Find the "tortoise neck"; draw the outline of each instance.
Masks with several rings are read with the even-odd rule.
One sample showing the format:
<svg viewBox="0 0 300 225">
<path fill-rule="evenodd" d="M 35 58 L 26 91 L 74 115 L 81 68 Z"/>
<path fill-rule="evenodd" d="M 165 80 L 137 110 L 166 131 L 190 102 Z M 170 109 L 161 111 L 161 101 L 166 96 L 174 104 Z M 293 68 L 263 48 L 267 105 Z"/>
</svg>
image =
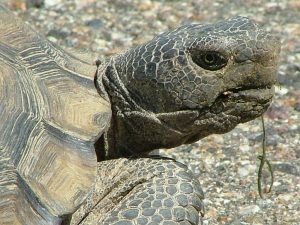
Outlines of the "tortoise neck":
<svg viewBox="0 0 300 225">
<path fill-rule="evenodd" d="M 109 129 L 105 132 L 95 145 L 98 161 L 111 158 L 117 158 L 124 155 L 120 146 L 120 130 L 123 130 L 123 127 L 120 123 L 120 117 L 126 117 L 126 112 L 131 111 L 136 111 L 141 109 L 130 96 L 130 95 L 124 84 L 124 80 L 126 77 L 119 73 L 115 65 L 116 65 L 115 58 L 111 57 L 101 61 L 101 65 L 98 66 L 96 84 L 97 89 L 101 97 L 102 97 L 110 102 L 112 111 L 112 116 Z"/>
<path fill-rule="evenodd" d="M 102 92 L 105 92 L 108 97 L 111 104 L 112 116 L 110 127 L 99 142 L 105 153 L 104 159 L 109 159 L 113 158 L 126 157 L 145 156 L 149 152 L 155 149 L 162 148 L 168 148 L 176 146 L 183 143 L 184 134 L 168 125 L 164 120 L 170 116 L 173 121 L 177 114 L 172 113 L 167 115 L 159 113 L 158 114 L 144 108 L 135 101 L 131 96 L 130 90 L 127 89 L 123 79 L 128 79 L 120 73 L 115 66 L 116 63 L 112 57 L 107 65 L 103 73 L 98 73 L 97 82 L 98 88 L 103 88 Z"/>
<path fill-rule="evenodd" d="M 124 79 L 127 79 L 125 75 L 120 74 L 120 73 L 115 66 L 116 65 L 115 58 L 110 58 L 106 63 L 106 65 L 98 70 L 97 77 L 97 88 L 101 96 L 110 101 L 112 112 L 112 117 L 109 129 L 104 134 L 95 145 L 97 150 L 98 160 L 101 160 L 111 158 L 138 156 L 144 155 L 151 150 L 156 149 L 156 146 L 151 145 L 151 143 L 147 143 L 147 139 L 142 140 L 145 136 L 139 134 L 146 128 L 143 125 L 143 121 L 150 117 L 152 121 L 160 122 L 154 119 L 155 115 L 154 113 L 150 113 L 137 104 L 134 99 L 131 98 L 130 93 L 127 89 L 124 83 Z M 138 139 L 143 141 L 143 146 L 139 145 L 136 141 Z M 102 71 L 104 67 L 106 71 Z M 105 156 L 103 156 L 103 152 L 105 152 Z M 147 146 L 147 148 L 143 147 Z"/>
</svg>

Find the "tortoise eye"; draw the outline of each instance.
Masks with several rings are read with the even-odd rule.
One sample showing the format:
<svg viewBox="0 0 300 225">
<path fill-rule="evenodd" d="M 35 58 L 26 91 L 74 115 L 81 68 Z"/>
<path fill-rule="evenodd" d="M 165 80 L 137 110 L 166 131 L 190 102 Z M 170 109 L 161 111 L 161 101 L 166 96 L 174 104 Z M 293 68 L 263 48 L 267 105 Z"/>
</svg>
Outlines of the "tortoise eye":
<svg viewBox="0 0 300 225">
<path fill-rule="evenodd" d="M 216 55 L 211 53 L 208 53 L 203 56 L 204 60 L 205 63 L 209 65 L 215 64 L 214 63 L 216 60 Z"/>
<path fill-rule="evenodd" d="M 206 52 L 202 52 L 196 51 L 198 52 L 191 52 L 191 55 L 192 59 L 196 64 L 204 69 L 210 70 L 213 71 L 218 70 L 222 68 L 227 64 L 228 60 L 228 59 L 221 54 L 217 52 L 211 51 Z"/>
</svg>

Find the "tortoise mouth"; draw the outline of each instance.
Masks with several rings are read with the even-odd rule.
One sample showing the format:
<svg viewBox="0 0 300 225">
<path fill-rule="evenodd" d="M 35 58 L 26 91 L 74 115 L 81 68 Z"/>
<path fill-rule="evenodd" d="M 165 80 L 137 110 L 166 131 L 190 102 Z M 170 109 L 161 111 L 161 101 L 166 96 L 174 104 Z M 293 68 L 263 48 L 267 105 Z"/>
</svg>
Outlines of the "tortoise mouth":
<svg viewBox="0 0 300 225">
<path fill-rule="evenodd" d="M 274 92 L 274 87 L 263 87 L 260 89 L 256 88 L 250 89 L 242 89 L 227 91 L 221 94 L 216 100 L 212 106 L 207 108 L 203 112 L 203 109 L 199 111 L 199 117 L 194 120 L 194 124 L 193 129 L 189 130 L 185 127 L 184 129 L 180 129 L 182 133 L 186 134 L 184 143 L 187 144 L 195 142 L 202 138 L 211 134 L 216 133 L 220 134 L 228 132 L 240 123 L 244 123 L 254 119 L 258 117 L 264 113 L 267 109 L 271 103 Z M 214 122 L 208 122 L 203 127 L 204 121 L 209 121 L 211 120 Z"/>
<path fill-rule="evenodd" d="M 221 116 L 221 114 L 231 117 L 235 117 L 238 121 L 238 123 L 243 123 L 251 120 L 263 114 L 267 109 L 271 103 L 275 92 L 274 86 L 263 86 L 265 87 L 244 88 L 226 91 L 219 95 L 213 104 L 213 105 L 206 110 L 210 113 Z"/>
<path fill-rule="evenodd" d="M 246 102 L 256 102 L 260 104 L 265 104 L 271 101 L 274 94 L 274 86 L 262 86 L 260 87 L 252 87 L 242 88 L 230 89 L 226 91 L 225 91 L 218 96 L 215 102 L 220 102 L 220 101 L 224 102 L 231 101 L 236 101 L 237 103 Z"/>
<path fill-rule="evenodd" d="M 260 88 L 255 87 L 251 88 L 241 88 L 232 90 L 228 90 L 219 95 L 211 106 L 200 109 L 188 109 L 177 111 L 176 114 L 172 113 L 167 113 L 156 115 L 163 125 L 179 133 L 178 140 L 177 141 L 181 143 L 191 143 L 211 134 L 216 133 L 225 133 L 233 129 L 237 124 L 247 122 L 256 118 L 263 114 L 267 109 L 271 103 L 274 92 L 274 87 L 265 86 Z"/>
<path fill-rule="evenodd" d="M 248 88 L 241 88 L 233 89 L 225 91 L 219 95 L 211 105 L 203 108 L 188 108 L 176 111 L 176 113 L 174 112 L 160 113 L 156 114 L 156 117 L 176 130 L 185 133 L 186 129 L 183 127 L 188 127 L 196 121 L 205 118 L 209 115 L 216 115 L 224 114 L 233 115 L 237 117 L 246 117 L 249 112 L 252 112 L 249 120 L 253 119 L 263 113 L 263 109 L 267 109 L 270 104 L 274 95 L 275 86 L 264 86 L 259 88 L 258 87 Z M 179 121 L 181 121 L 181 129 L 178 128 Z M 174 127 L 171 125 L 175 120 L 176 122 Z M 172 119 L 165 119 L 170 117 Z"/>
</svg>

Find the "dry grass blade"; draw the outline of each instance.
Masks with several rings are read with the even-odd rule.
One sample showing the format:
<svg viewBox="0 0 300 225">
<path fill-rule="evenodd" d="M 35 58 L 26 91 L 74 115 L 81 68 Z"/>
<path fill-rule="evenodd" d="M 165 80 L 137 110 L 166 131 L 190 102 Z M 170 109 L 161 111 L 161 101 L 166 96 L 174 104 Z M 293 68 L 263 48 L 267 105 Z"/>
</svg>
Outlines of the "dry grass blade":
<svg viewBox="0 0 300 225">
<path fill-rule="evenodd" d="M 266 134 L 264 121 L 263 114 L 261 117 L 263 132 L 262 149 L 263 149 L 262 154 L 263 155 L 259 155 L 258 158 L 260 161 L 260 163 L 258 173 L 258 191 L 261 198 L 263 198 L 262 189 L 261 178 L 262 180 L 262 173 L 265 162 L 266 163 L 271 176 L 271 181 L 269 189 L 266 193 L 267 193 L 271 192 L 274 180 L 274 175 L 272 167 L 269 161 L 266 157 Z"/>
</svg>

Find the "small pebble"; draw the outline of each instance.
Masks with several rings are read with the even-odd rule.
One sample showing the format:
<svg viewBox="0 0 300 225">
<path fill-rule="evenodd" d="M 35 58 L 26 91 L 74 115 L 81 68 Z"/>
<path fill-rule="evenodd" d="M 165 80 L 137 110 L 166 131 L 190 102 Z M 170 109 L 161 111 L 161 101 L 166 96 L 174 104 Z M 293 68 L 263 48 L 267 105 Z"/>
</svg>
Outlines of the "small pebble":
<svg viewBox="0 0 300 225">
<path fill-rule="evenodd" d="M 59 4 L 63 2 L 63 0 L 44 0 L 45 7 L 51 7 Z"/>
<path fill-rule="evenodd" d="M 255 205 L 247 205 L 249 206 L 240 207 L 239 210 L 239 214 L 242 215 L 253 215 L 261 211 L 261 208 L 259 206 Z"/>
</svg>

